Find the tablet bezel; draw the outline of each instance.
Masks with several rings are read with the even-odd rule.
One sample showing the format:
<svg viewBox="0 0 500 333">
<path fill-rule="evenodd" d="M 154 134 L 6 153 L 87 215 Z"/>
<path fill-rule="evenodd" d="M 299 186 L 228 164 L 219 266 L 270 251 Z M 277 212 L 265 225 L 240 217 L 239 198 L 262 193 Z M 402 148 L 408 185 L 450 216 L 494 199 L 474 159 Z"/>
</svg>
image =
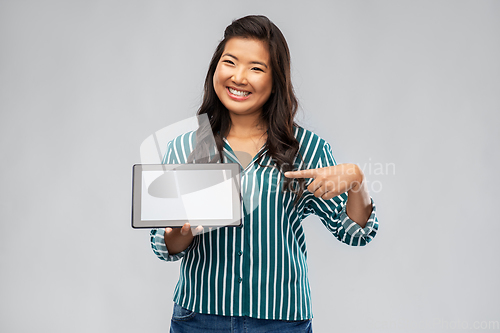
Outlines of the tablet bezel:
<svg viewBox="0 0 500 333">
<path fill-rule="evenodd" d="M 241 182 L 240 167 L 239 163 L 195 163 L 193 164 L 137 164 L 133 165 L 132 191 L 132 227 L 138 229 L 151 228 L 180 227 L 188 222 L 193 226 L 201 225 L 204 227 L 236 227 L 242 225 L 241 216 L 241 211 L 242 201 L 240 187 Z M 200 219 L 194 220 L 141 220 L 141 213 L 142 185 L 142 171 L 170 171 L 172 170 L 223 170 L 230 171 L 233 180 L 237 190 L 232 194 L 233 216 L 231 219 L 223 220 L 219 223 L 214 225 L 212 220 L 204 220 Z"/>
</svg>

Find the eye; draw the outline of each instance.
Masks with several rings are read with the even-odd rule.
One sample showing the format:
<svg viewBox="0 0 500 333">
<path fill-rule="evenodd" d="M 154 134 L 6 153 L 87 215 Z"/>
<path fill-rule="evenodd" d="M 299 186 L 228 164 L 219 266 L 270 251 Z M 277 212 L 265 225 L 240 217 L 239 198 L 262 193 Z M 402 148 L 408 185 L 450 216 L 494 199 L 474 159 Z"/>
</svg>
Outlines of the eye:
<svg viewBox="0 0 500 333">
<path fill-rule="evenodd" d="M 264 72 L 264 70 L 258 67 L 253 67 L 252 70 L 257 71 Z"/>
<path fill-rule="evenodd" d="M 233 65 L 234 65 L 234 62 L 230 61 L 232 60 L 225 59 L 227 60 L 223 60 L 222 62 L 227 63 Z"/>
</svg>

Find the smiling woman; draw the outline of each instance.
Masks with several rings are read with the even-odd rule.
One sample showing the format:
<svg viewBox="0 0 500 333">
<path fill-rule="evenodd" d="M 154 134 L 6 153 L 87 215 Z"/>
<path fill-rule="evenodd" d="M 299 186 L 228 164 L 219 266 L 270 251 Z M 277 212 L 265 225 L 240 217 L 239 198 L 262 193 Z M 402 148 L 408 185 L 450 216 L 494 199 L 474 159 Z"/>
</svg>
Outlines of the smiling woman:
<svg viewBox="0 0 500 333">
<path fill-rule="evenodd" d="M 372 240 L 378 230 L 378 223 L 361 169 L 353 164 L 336 165 L 329 144 L 317 135 L 298 126 L 294 121 L 297 105 L 290 76 L 290 54 L 284 37 L 276 26 L 264 16 L 248 16 L 235 21 L 228 27 L 212 58 L 205 81 L 204 96 L 198 115 L 207 113 L 219 153 L 219 163 L 240 163 L 243 200 L 245 204 L 241 228 L 226 227 L 194 236 L 189 223 L 178 229 L 171 228 L 151 230 L 151 244 L 154 252 L 161 260 L 172 261 L 182 258 L 179 281 L 174 294 L 174 311 L 171 323 L 171 332 L 204 332 L 210 329 L 219 332 L 312 332 L 312 310 L 308 276 L 306 243 L 301 221 L 310 214 L 317 214 L 325 226 L 340 241 L 353 246 L 364 246 Z M 203 134 L 201 130 L 195 135 L 182 135 L 169 143 L 163 163 L 192 163 L 202 148 Z M 192 152 L 186 149 L 195 146 Z"/>
<path fill-rule="evenodd" d="M 226 137 L 242 165 L 246 167 L 266 142 L 267 125 L 262 118 L 262 109 L 272 92 L 272 71 L 268 64 L 270 59 L 268 48 L 264 42 L 256 39 L 234 37 L 225 44 L 224 52 L 219 61 L 213 78 L 214 89 L 222 104 L 227 108 L 231 121 L 231 127 Z"/>
</svg>

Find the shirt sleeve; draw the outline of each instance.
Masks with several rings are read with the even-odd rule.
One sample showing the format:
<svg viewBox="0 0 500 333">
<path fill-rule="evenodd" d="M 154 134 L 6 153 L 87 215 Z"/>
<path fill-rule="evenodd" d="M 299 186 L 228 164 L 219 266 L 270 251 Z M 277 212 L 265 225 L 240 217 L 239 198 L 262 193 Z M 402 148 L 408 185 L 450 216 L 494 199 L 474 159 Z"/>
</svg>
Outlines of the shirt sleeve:
<svg viewBox="0 0 500 333">
<path fill-rule="evenodd" d="M 169 253 L 165 244 L 164 239 L 164 229 L 152 229 L 150 233 L 152 250 L 159 259 L 165 261 L 176 261 L 180 259 L 189 251 L 193 244 L 191 244 L 183 251 L 173 255 Z"/>
<path fill-rule="evenodd" d="M 346 205 L 348 198 L 347 193 L 342 194 L 329 200 L 315 197 L 312 193 L 308 192 L 304 212 L 307 215 L 312 213 L 317 215 L 328 230 L 340 241 L 349 245 L 356 246 L 363 246 L 369 243 L 376 235 L 378 228 L 378 221 L 376 215 L 376 208 L 372 198 L 372 211 L 364 228 L 361 228 L 357 223 L 350 219 L 346 212 Z M 330 145 L 325 142 L 316 168 L 319 168 L 336 165 L 331 149 Z"/>
</svg>

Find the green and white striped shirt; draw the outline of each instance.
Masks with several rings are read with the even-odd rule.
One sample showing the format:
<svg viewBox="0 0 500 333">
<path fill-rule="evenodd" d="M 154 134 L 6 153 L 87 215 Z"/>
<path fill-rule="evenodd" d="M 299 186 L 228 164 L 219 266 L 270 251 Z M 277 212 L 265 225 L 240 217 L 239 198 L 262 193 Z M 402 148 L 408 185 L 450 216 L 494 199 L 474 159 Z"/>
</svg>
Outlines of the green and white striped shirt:
<svg viewBox="0 0 500 333">
<path fill-rule="evenodd" d="M 163 229 L 152 229 L 151 234 L 151 245 L 155 254 L 162 260 L 174 261 L 182 258 L 179 279 L 174 294 L 174 301 L 185 308 L 198 313 L 238 316 L 247 316 L 264 319 L 287 320 L 302 320 L 312 318 L 310 287 L 309 287 L 305 236 L 301 221 L 310 214 L 316 214 L 328 230 L 339 240 L 349 245 L 362 246 L 371 241 L 379 228 L 374 206 L 366 226 L 362 228 L 348 217 L 345 210 L 346 193 L 327 201 L 317 197 L 306 190 L 294 207 L 295 193 L 281 191 L 284 175 L 275 167 L 275 163 L 264 149 L 262 158 L 256 162 L 256 158 L 242 171 L 241 188 L 244 206 L 242 227 L 224 227 L 196 236 L 190 246 L 183 252 L 173 255 L 169 254 L 165 245 Z M 302 170 L 336 165 L 329 144 L 314 133 L 299 127 L 295 129 L 295 136 L 300 143 L 299 154 L 294 163 L 295 169 Z M 176 138 L 168 144 L 164 163 L 185 163 L 193 147 L 195 136 L 193 131 Z M 226 139 L 224 145 L 224 162 L 239 162 Z"/>
</svg>

